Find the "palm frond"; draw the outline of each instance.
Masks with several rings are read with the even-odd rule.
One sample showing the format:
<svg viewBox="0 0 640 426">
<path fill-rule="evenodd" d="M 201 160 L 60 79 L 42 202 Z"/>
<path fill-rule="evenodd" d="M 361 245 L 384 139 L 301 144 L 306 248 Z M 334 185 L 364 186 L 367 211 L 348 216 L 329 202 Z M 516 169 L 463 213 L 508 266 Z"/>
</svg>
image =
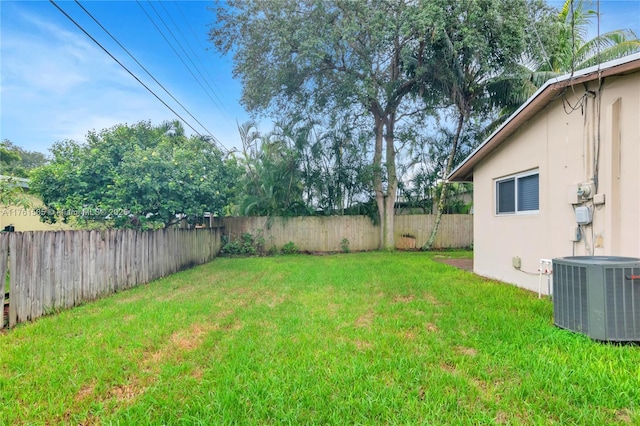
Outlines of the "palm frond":
<svg viewBox="0 0 640 426">
<path fill-rule="evenodd" d="M 586 57 L 580 62 L 576 64 L 576 69 L 582 69 L 605 62 L 623 57 L 640 51 L 640 40 L 629 40 L 607 48 L 599 52 L 594 52 L 593 55 Z"/>
<path fill-rule="evenodd" d="M 630 48 L 632 48 L 634 43 L 638 43 L 638 39 L 633 31 L 626 29 L 621 30 L 616 30 L 603 34 L 585 42 L 576 52 L 576 63 L 583 62 L 612 47 L 625 44 Z M 632 44 L 626 44 L 630 42 Z"/>
</svg>

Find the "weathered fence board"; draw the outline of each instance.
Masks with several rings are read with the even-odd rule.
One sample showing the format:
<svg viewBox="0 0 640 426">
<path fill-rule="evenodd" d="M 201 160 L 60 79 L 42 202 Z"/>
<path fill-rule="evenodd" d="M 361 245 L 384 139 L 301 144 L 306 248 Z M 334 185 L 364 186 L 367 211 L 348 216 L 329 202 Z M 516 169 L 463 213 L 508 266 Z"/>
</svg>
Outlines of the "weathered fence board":
<svg viewBox="0 0 640 426">
<path fill-rule="evenodd" d="M 331 216 L 329 217 L 295 217 L 291 218 L 243 217 L 224 217 L 216 219 L 216 224 L 224 228 L 224 234 L 231 240 L 240 240 L 243 233 L 250 233 L 255 237 L 260 235 L 264 238 L 266 250 L 274 246 L 279 249 L 291 240 L 302 251 L 321 252 L 340 251 L 342 241 L 347 239 L 351 251 L 359 251 L 374 250 L 380 248 L 380 229 L 367 216 Z M 433 248 L 465 248 L 471 246 L 473 239 L 473 215 L 444 215 Z M 395 237 L 397 243 L 404 235 L 415 239 L 415 246 L 420 247 L 425 244 L 429 237 L 435 222 L 435 215 L 395 215 Z"/>
<path fill-rule="evenodd" d="M 14 327 L 18 323 L 35 319 L 49 312 L 70 307 L 171 274 L 185 268 L 211 260 L 219 253 L 221 229 L 208 229 L 186 230 L 175 229 L 141 232 L 131 230 L 83 231 L 37 231 L 0 234 L 0 275 L 3 279 L 3 297 L 4 293 L 4 279 L 10 270 L 9 297 L 9 326 Z"/>
<path fill-rule="evenodd" d="M 0 330 L 4 328 L 4 304 L 5 286 L 8 268 L 8 256 L 3 255 L 1 254 L 8 253 L 9 243 L 9 239 L 8 234 L 2 233 L 0 236 L 0 275 L 2 295 L 2 311 L 3 315 L 0 321 Z"/>
</svg>

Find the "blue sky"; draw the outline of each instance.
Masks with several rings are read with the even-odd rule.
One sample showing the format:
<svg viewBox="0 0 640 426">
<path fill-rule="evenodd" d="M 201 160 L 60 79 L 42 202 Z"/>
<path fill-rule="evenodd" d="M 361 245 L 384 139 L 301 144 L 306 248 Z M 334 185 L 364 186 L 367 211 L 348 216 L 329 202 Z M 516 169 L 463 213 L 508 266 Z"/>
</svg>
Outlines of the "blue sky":
<svg viewBox="0 0 640 426">
<path fill-rule="evenodd" d="M 2 1 L 0 5 L 1 23 L 1 119 L 0 138 L 6 138 L 25 148 L 45 152 L 55 141 L 68 138 L 83 141 L 88 129 L 100 130 L 116 124 L 150 120 L 155 124 L 174 118 L 174 114 L 154 97 L 48 1 Z M 165 86 L 171 94 L 227 148 L 239 143 L 236 121 L 242 123 L 250 118 L 239 104 L 240 83 L 232 78 L 230 59 L 220 57 L 207 40 L 208 25 L 214 21 L 214 13 L 206 8 L 214 3 L 202 1 L 144 1 L 84 1 L 80 3 Z M 55 1 L 60 6 L 155 92 L 202 134 L 208 133 L 174 101 L 73 1 Z M 163 32 L 158 31 L 142 10 L 141 5 Z M 164 38 L 163 34 L 180 54 L 179 58 Z M 171 29 L 171 33 L 164 27 L 163 20 Z M 185 125 L 188 134 L 194 132 Z M 181 61 L 189 65 L 190 72 Z"/>
<path fill-rule="evenodd" d="M 71 139 L 82 141 L 88 130 L 100 130 L 116 124 L 150 120 L 155 124 L 176 117 L 96 45 L 48 1 L 0 1 L 0 139 L 9 139 L 23 148 L 45 152 L 56 140 Z M 237 124 L 248 120 L 249 116 L 239 103 L 241 88 L 239 81 L 232 79 L 230 58 L 222 58 L 207 40 L 208 27 L 215 19 L 214 13 L 206 8 L 213 5 L 213 1 L 90 1 L 84 0 L 80 3 L 135 56 L 189 111 L 199 121 L 227 148 L 239 147 Z M 199 132 L 208 133 L 158 86 L 75 2 L 57 0 L 57 4 L 79 23 Z M 601 32 L 617 28 L 630 28 L 640 35 L 640 0 L 601 0 Z M 563 1 L 548 1 L 556 7 Z M 172 44 L 173 48 L 163 39 L 163 34 Z M 165 28 L 164 23 L 168 25 L 173 35 Z M 262 130 L 271 130 L 263 123 Z M 187 133 L 194 133 L 186 126 Z"/>
</svg>

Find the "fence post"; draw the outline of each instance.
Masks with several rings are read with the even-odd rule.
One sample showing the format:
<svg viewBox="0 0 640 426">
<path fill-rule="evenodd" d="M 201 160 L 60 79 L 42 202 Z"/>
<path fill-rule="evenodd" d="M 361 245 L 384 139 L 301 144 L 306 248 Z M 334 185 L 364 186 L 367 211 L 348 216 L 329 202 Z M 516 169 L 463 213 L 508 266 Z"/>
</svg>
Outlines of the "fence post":
<svg viewBox="0 0 640 426">
<path fill-rule="evenodd" d="M 2 233 L 0 236 L 0 274 L 2 293 L 2 312 L 3 314 L 2 319 L 0 322 L 0 330 L 4 329 L 4 297 L 6 290 L 6 279 L 8 270 L 9 252 L 9 233 Z M 8 311 L 7 314 L 8 317 Z"/>
</svg>

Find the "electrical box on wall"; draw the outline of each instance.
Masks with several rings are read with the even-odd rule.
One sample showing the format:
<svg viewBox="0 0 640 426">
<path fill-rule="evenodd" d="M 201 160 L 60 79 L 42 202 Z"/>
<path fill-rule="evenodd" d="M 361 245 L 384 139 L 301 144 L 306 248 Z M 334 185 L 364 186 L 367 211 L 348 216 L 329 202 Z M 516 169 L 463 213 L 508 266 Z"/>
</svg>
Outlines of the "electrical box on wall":
<svg viewBox="0 0 640 426">
<path fill-rule="evenodd" d="M 592 219 L 591 209 L 589 207 L 585 206 L 580 206 L 575 209 L 576 221 L 578 225 L 587 225 L 591 223 Z"/>
<path fill-rule="evenodd" d="M 578 185 L 572 185 L 567 188 L 567 202 L 574 205 L 580 203 L 580 201 L 578 195 Z"/>
<path fill-rule="evenodd" d="M 521 258 L 518 256 L 516 256 L 512 258 L 512 266 L 517 269 L 520 269 L 521 267 Z"/>
</svg>

